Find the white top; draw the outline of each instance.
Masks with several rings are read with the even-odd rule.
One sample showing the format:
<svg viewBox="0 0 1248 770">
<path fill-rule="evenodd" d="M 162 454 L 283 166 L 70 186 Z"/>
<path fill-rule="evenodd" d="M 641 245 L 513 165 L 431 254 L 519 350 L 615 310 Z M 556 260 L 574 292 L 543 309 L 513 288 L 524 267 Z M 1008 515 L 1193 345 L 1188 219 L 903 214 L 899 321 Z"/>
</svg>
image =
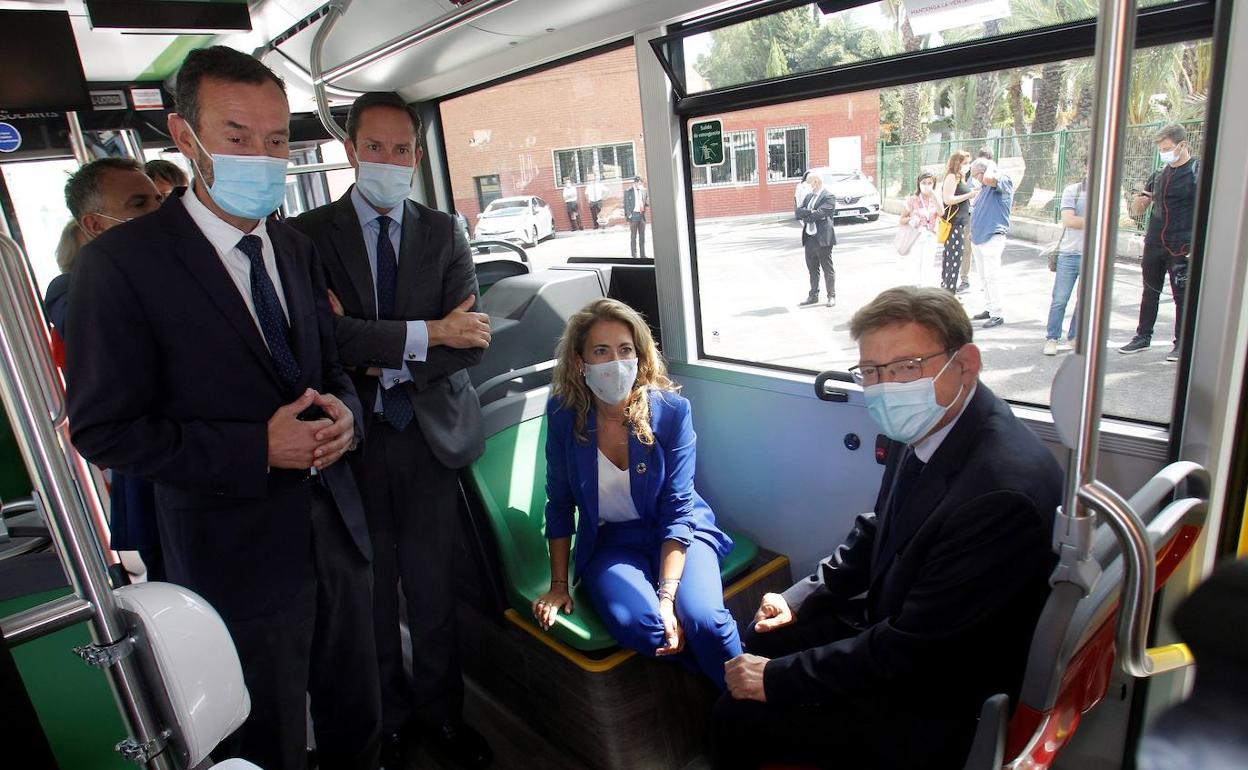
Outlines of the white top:
<svg viewBox="0 0 1248 770">
<path fill-rule="evenodd" d="M 932 457 L 956 424 L 973 398 L 978 386 L 974 385 L 962 404 L 958 413 L 950 422 L 938 431 L 917 442 L 913 446 L 916 457 L 925 464 L 929 462 Z"/>
<path fill-rule="evenodd" d="M 239 292 L 263 340 L 264 336 L 253 302 L 251 286 L 251 261 L 238 247 L 239 242 L 248 234 L 259 236 L 262 243 L 262 255 L 265 268 L 273 285 L 284 314 L 289 322 L 289 313 L 281 279 L 277 266 L 275 252 L 266 228 L 266 220 L 261 220 L 251 233 L 246 233 L 221 219 L 211 211 L 197 198 L 193 189 L 188 189 L 181 199 L 188 213 L 217 253 L 226 270 Z"/>
<path fill-rule="evenodd" d="M 620 469 L 599 449 L 597 453 L 598 461 L 598 513 L 599 525 L 607 523 L 618 523 L 640 519 L 631 495 L 631 482 L 628 468 Z"/>
<path fill-rule="evenodd" d="M 578 196 L 577 188 L 575 184 L 567 184 L 562 189 L 562 195 L 565 203 L 570 203 L 577 202 Z"/>
</svg>

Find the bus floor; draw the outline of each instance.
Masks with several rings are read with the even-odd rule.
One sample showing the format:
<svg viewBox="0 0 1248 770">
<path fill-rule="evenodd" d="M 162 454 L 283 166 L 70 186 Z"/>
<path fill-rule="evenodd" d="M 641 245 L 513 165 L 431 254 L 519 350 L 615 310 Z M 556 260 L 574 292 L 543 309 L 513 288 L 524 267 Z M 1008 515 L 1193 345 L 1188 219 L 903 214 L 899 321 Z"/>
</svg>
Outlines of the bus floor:
<svg viewBox="0 0 1248 770">
<path fill-rule="evenodd" d="M 585 770 L 584 762 L 555 745 L 530 727 L 512 711 L 496 701 L 470 678 L 465 678 L 465 716 L 468 723 L 481 732 L 493 750 L 495 758 L 490 770 Z M 417 741 L 410 747 L 406 770 L 455 770 L 456 766 L 439 760 Z M 709 758 L 699 757 L 687 764 L 682 770 L 710 770 Z"/>
</svg>

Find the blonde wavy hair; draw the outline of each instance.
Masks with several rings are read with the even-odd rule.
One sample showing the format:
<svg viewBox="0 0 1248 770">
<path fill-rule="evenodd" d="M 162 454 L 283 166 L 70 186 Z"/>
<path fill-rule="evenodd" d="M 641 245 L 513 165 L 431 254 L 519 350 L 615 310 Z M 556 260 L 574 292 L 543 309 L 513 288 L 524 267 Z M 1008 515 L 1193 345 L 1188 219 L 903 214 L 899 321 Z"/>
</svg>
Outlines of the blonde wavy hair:
<svg viewBox="0 0 1248 770">
<path fill-rule="evenodd" d="M 561 398 L 563 406 L 575 412 L 575 436 L 582 443 L 589 443 L 586 427 L 589 411 L 593 403 L 593 396 L 585 381 L 581 368 L 588 335 L 593 326 L 600 321 L 617 321 L 628 327 L 632 336 L 638 361 L 637 377 L 624 410 L 627 425 L 642 444 L 649 446 L 654 444 L 654 434 L 650 422 L 650 407 L 647 393 L 651 389 L 674 392 L 680 388 L 668 378 L 665 364 L 647 324 L 638 312 L 624 303 L 611 299 L 601 299 L 591 302 L 571 317 L 556 347 L 556 364 L 553 375 L 553 392 Z"/>
</svg>

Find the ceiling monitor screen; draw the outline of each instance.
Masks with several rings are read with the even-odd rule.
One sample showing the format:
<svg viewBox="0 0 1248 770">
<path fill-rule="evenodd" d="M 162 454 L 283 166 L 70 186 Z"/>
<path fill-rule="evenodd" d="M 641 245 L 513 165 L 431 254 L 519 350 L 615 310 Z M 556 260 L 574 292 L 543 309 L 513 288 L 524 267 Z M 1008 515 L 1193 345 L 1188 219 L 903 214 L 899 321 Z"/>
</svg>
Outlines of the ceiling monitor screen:
<svg viewBox="0 0 1248 770">
<path fill-rule="evenodd" d="M 0 112 L 44 110 L 65 111 L 90 108 L 90 99 L 79 53 L 68 13 L 61 11 L 0 10 Z"/>
</svg>

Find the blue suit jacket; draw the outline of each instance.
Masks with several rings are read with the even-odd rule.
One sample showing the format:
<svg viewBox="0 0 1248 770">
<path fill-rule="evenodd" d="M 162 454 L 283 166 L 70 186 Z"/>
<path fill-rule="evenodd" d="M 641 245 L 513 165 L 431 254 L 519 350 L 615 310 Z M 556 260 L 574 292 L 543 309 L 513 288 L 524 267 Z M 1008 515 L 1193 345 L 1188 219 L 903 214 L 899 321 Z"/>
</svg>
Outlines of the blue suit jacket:
<svg viewBox="0 0 1248 770">
<path fill-rule="evenodd" d="M 656 531 L 656 539 L 675 540 L 689 546 L 695 536 L 712 546 L 722 558 L 731 550 L 732 541 L 716 526 L 713 512 L 694 489 L 696 442 L 688 400 L 673 392 L 652 390 L 649 395 L 654 446 L 646 446 L 629 433 L 629 469 L 633 502 L 640 516 Z M 575 438 L 575 414 L 553 396 L 547 406 L 548 430 L 546 445 L 547 475 L 546 538 L 554 539 L 577 534 L 573 568 L 578 577 L 592 555 L 599 524 L 596 425 L 594 410 L 590 410 L 586 427 L 590 440 L 582 444 Z M 580 510 L 579 520 L 574 523 L 573 508 Z"/>
</svg>

